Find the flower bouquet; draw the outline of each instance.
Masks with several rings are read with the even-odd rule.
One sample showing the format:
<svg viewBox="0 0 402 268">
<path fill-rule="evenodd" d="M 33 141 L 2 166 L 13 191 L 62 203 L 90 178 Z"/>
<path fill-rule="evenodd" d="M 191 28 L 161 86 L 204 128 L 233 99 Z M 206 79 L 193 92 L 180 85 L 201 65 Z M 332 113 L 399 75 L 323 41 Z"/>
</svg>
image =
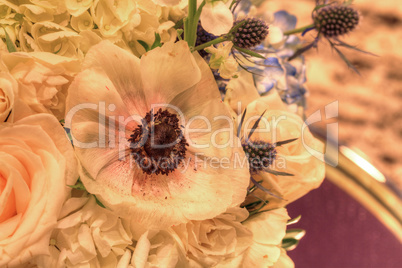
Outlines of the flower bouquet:
<svg viewBox="0 0 402 268">
<path fill-rule="evenodd" d="M 286 252 L 298 243 L 304 231 L 287 229 L 288 225 L 298 220 L 289 218 L 285 206 L 320 185 L 324 177 L 323 144 L 313 137 L 301 116 L 305 101 L 305 69 L 303 52 L 317 45 L 320 39 L 326 38 L 348 63 L 336 46 L 349 47 L 337 38 L 358 24 L 358 15 L 348 3 L 317 4 L 311 26 L 296 29 L 296 17 L 284 11 L 273 12 L 259 9 L 261 1 L 129 0 L 86 0 L 80 1 L 0 0 L 0 9 L 0 190 L 0 267 L 294 267 Z M 296 34 L 310 30 L 318 32 L 314 42 L 306 45 Z"/>
</svg>

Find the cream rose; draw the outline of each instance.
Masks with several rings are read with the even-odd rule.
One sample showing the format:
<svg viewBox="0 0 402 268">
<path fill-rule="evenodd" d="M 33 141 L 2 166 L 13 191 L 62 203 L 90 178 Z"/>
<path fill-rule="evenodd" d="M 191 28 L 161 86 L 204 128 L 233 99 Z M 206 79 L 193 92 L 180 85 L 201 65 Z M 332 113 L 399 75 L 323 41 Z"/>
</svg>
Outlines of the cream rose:
<svg viewBox="0 0 402 268">
<path fill-rule="evenodd" d="M 188 262 L 185 256 L 184 248 L 181 242 L 173 231 L 170 229 L 168 230 L 163 230 L 159 231 L 155 230 L 150 230 L 146 231 L 140 236 L 138 240 L 130 261 L 131 267 L 139 268 L 150 267 L 163 267 L 167 268 L 182 267 L 188 267 Z"/>
<path fill-rule="evenodd" d="M 13 107 L 14 103 L 14 93 L 17 89 L 17 84 L 16 82 L 11 75 L 5 72 L 0 72 L 0 124 L 6 120 L 9 116 Z"/>
<path fill-rule="evenodd" d="M 78 60 L 69 58 L 47 53 L 38 52 L 36 53 L 16 53 L 4 54 L 2 58 L 10 73 L 18 83 L 18 100 L 24 103 L 32 110 L 32 113 L 49 113 L 53 114 L 60 120 L 64 118 L 65 106 L 65 101 L 68 87 L 74 76 L 80 70 L 80 65 Z"/>
<path fill-rule="evenodd" d="M 245 208 L 233 207 L 224 213 L 214 218 L 201 221 L 191 221 L 186 224 L 179 225 L 172 228 L 179 236 L 186 248 L 188 257 L 193 266 L 198 267 L 211 267 L 220 263 L 223 261 L 234 258 L 243 254 L 252 243 L 252 233 L 240 223 L 248 218 L 248 212 Z"/>
<path fill-rule="evenodd" d="M 69 189 L 66 185 L 74 184 L 77 177 L 76 171 L 77 167 L 73 152 L 72 147 L 58 121 L 52 116 L 43 114 L 26 117 L 13 125 L 7 124 L 0 124 L 0 250 L 0 267 L 6 266 L 11 267 L 22 264 L 35 256 L 43 254 L 49 254 L 48 249 L 50 234 L 55 225 L 63 203 L 69 193 Z"/>
<path fill-rule="evenodd" d="M 265 212 L 254 215 L 248 219 L 243 223 L 253 234 L 253 242 L 252 244 L 242 257 L 241 267 L 270 267 L 278 261 L 282 253 L 281 245 L 284 235 L 285 237 L 287 221 L 290 219 L 285 208 L 278 209 Z M 288 267 L 287 265 L 282 267 Z"/>
</svg>

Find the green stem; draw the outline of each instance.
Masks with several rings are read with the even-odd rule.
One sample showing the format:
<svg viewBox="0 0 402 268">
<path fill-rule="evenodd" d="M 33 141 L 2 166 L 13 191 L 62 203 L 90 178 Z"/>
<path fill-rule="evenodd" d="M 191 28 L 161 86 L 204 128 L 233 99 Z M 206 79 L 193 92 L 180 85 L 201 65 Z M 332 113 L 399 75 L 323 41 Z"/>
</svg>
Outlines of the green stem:
<svg viewBox="0 0 402 268">
<path fill-rule="evenodd" d="M 191 47 L 195 47 L 194 46 L 196 42 L 197 36 L 197 31 L 198 23 L 200 16 L 202 10 L 205 4 L 205 0 L 200 4 L 200 5 L 196 11 L 193 18 L 193 23 L 191 31 L 191 40 L 190 38 L 191 43 L 189 43 L 190 48 Z"/>
<path fill-rule="evenodd" d="M 311 24 L 300 28 L 298 28 L 284 32 L 283 34 L 285 35 L 289 35 L 303 32 L 307 29 L 309 28 L 313 28 L 315 25 L 313 24 Z"/>
<path fill-rule="evenodd" d="M 184 40 L 188 42 L 189 34 L 189 27 L 188 18 L 184 18 L 183 20 L 184 28 Z"/>
<path fill-rule="evenodd" d="M 217 38 L 206 43 L 200 45 L 194 48 L 193 51 L 196 51 L 201 50 L 212 45 L 213 45 L 226 41 L 227 41 L 230 39 L 226 36 L 221 36 Z"/>
<path fill-rule="evenodd" d="M 187 38 L 185 35 L 185 39 L 190 47 L 192 45 L 193 31 L 194 25 L 193 27 L 194 21 L 194 16 L 197 10 L 197 0 L 189 0 L 188 3 L 188 15 L 187 17 L 188 25 Z"/>
</svg>

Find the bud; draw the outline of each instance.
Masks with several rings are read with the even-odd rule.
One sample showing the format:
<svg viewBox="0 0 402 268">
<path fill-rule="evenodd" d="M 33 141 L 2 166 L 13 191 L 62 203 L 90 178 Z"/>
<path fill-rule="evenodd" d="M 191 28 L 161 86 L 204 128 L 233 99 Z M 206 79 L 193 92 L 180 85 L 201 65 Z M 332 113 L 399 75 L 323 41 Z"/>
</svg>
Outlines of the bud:
<svg viewBox="0 0 402 268">
<path fill-rule="evenodd" d="M 254 47 L 261 43 L 265 39 L 268 34 L 268 27 L 265 22 L 259 19 L 255 18 L 248 18 L 235 22 L 235 26 L 242 22 L 247 21 L 242 25 L 238 29 L 234 31 L 234 37 L 232 42 L 237 46 L 241 48 L 245 48 L 246 49 Z"/>
<path fill-rule="evenodd" d="M 346 6 L 332 5 L 320 9 L 314 17 L 315 28 L 322 34 L 327 38 L 336 37 L 343 35 L 351 31 L 358 25 L 359 21 L 359 16 L 358 12 L 354 9 L 350 7 Z"/>
</svg>

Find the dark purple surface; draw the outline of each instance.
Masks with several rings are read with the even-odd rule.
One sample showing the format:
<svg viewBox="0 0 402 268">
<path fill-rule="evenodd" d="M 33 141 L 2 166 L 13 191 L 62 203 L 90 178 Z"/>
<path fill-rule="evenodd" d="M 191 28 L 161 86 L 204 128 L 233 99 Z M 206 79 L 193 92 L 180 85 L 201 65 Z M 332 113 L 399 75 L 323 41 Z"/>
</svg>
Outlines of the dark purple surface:
<svg viewBox="0 0 402 268">
<path fill-rule="evenodd" d="M 307 233 L 296 249 L 288 253 L 295 263 L 296 268 L 324 268 L 328 267 L 345 268 L 368 268 L 372 267 L 381 268 L 402 268 L 402 245 L 385 226 L 380 223 L 373 215 L 347 194 L 326 179 L 319 189 L 313 191 L 288 206 L 289 215 L 293 218 L 301 214 L 303 218 L 296 224 L 290 225 L 289 228 L 300 228 L 305 229 Z"/>
</svg>

